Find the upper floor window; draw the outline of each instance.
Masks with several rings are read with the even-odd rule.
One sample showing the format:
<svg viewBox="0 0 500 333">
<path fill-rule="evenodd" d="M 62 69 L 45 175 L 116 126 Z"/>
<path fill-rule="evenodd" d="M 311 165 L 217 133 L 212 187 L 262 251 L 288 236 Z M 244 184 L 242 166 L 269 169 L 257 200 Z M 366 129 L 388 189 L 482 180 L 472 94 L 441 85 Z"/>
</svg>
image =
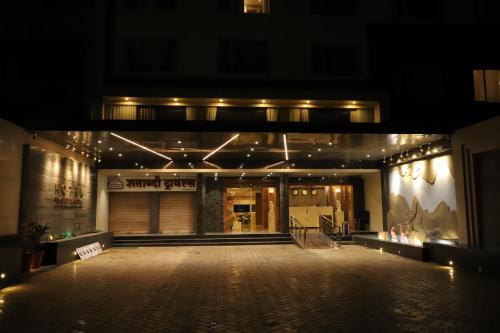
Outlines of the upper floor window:
<svg viewBox="0 0 500 333">
<path fill-rule="evenodd" d="M 269 0 L 244 0 L 244 13 L 257 14 L 269 13 Z"/>
<path fill-rule="evenodd" d="M 500 1 L 496 0 L 477 0 L 475 2 L 477 15 L 479 19 L 489 21 L 495 21 L 500 19 Z"/>
<path fill-rule="evenodd" d="M 474 70 L 473 73 L 475 100 L 475 101 L 484 102 L 500 102 L 500 70 Z"/>
<path fill-rule="evenodd" d="M 359 6 L 357 0 L 348 0 L 350 1 L 342 0 L 310 0 L 310 13 L 314 15 L 326 15 L 349 16 L 357 16 L 359 13 Z"/>
<path fill-rule="evenodd" d="M 176 0 L 122 0 L 121 3 L 122 8 L 127 9 L 134 9 L 132 10 L 141 9 L 156 9 L 171 10 L 175 9 L 176 5 Z"/>
<path fill-rule="evenodd" d="M 312 72 L 319 75 L 342 76 L 356 76 L 360 74 L 360 66 L 359 51 L 357 47 L 353 45 L 321 44 L 314 44 L 312 47 L 312 53 L 311 58 L 312 64 Z"/>
<path fill-rule="evenodd" d="M 270 0 L 219 0 L 219 9 L 224 12 L 242 13 L 255 14 L 265 14 L 270 12 Z"/>
<path fill-rule="evenodd" d="M 397 4 L 398 6 L 398 16 L 402 18 L 415 19 L 439 19 L 442 15 L 442 5 L 441 0 L 398 0 Z"/>
<path fill-rule="evenodd" d="M 221 40 L 219 44 L 219 71 L 223 73 L 248 74 L 264 74 L 268 72 L 269 68 L 269 46 L 267 41 L 257 40 Z"/>
<path fill-rule="evenodd" d="M 175 44 L 175 40 L 171 38 L 151 37 L 135 37 L 125 39 L 123 51 L 121 55 L 121 60 L 122 70 L 126 72 L 146 73 L 147 72 L 171 72 L 175 71 L 176 50 Z"/>
</svg>

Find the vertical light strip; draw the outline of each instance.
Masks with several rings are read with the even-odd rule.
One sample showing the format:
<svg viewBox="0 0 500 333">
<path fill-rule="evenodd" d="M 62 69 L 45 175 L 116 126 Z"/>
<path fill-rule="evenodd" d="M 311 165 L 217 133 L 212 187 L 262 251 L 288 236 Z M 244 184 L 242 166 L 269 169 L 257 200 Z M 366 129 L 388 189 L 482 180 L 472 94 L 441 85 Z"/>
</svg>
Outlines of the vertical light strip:
<svg viewBox="0 0 500 333">
<path fill-rule="evenodd" d="M 283 134 L 283 140 L 285 152 L 285 160 L 288 161 L 289 157 L 288 155 L 287 140 L 286 134 Z"/>
<path fill-rule="evenodd" d="M 159 153 L 151 149 L 141 145 L 133 141 L 119 135 L 112 132 L 110 132 L 111 135 L 116 137 L 131 144 L 150 152 L 163 158 L 170 160 L 172 160 L 171 158 L 165 155 Z"/>
<path fill-rule="evenodd" d="M 230 138 L 230 139 L 220 146 L 207 155 L 202 159 L 204 161 L 217 152 L 225 146 L 231 142 L 239 136 L 240 135 L 239 133 Z"/>
</svg>

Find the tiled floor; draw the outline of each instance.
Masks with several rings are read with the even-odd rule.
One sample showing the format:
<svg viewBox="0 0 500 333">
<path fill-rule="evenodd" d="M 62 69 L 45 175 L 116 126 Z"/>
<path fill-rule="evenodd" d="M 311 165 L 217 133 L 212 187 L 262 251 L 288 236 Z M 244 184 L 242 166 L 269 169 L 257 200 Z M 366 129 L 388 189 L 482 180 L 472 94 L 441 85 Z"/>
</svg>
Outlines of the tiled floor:
<svg viewBox="0 0 500 333">
<path fill-rule="evenodd" d="M 500 332 L 499 318 L 500 280 L 486 276 L 459 272 L 432 264 L 419 262 L 352 245 L 339 250 L 327 249 L 302 250 L 293 245 L 267 245 L 263 246 L 186 247 L 114 249 L 88 261 L 71 263 L 29 278 L 23 284 L 0 290 L 0 332 L 279 332 L 416 332 Z"/>
</svg>

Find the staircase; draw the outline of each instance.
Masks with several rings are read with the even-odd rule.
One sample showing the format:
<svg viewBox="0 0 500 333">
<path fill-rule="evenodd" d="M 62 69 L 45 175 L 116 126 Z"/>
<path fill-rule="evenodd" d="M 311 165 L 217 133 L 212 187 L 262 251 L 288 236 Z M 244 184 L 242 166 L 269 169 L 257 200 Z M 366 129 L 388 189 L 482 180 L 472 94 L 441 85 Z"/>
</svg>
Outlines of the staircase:
<svg viewBox="0 0 500 333">
<path fill-rule="evenodd" d="M 134 247 L 157 246 L 210 246 L 233 245 L 269 245 L 294 244 L 292 237 L 288 234 L 277 234 L 228 234 L 182 235 L 163 235 L 159 234 L 139 235 L 118 235 L 114 236 L 113 247 Z"/>
</svg>

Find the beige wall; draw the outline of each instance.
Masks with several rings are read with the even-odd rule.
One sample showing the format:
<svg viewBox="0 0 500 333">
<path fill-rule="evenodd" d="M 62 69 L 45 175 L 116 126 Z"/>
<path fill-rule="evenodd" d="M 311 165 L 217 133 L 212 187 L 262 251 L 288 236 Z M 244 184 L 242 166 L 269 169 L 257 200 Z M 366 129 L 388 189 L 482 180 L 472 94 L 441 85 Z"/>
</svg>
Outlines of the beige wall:
<svg viewBox="0 0 500 333">
<path fill-rule="evenodd" d="M 479 153 L 500 149 L 500 117 L 496 117 L 461 129 L 454 132 L 452 136 L 453 159 L 456 178 L 456 189 L 457 211 L 459 241 L 461 245 L 478 246 L 478 239 L 472 239 L 468 237 L 469 232 L 468 225 L 477 226 L 477 217 L 475 214 L 467 216 L 467 207 L 471 208 L 470 212 L 475 211 L 475 191 L 473 190 L 466 193 L 465 188 L 475 189 L 473 168 L 467 165 L 472 165 L 473 155 Z"/>
<path fill-rule="evenodd" d="M 382 201 L 381 176 L 379 172 L 375 173 L 369 173 L 363 175 L 364 182 L 365 202 L 365 208 L 370 214 L 370 231 L 383 231 L 383 222 Z"/>
</svg>

